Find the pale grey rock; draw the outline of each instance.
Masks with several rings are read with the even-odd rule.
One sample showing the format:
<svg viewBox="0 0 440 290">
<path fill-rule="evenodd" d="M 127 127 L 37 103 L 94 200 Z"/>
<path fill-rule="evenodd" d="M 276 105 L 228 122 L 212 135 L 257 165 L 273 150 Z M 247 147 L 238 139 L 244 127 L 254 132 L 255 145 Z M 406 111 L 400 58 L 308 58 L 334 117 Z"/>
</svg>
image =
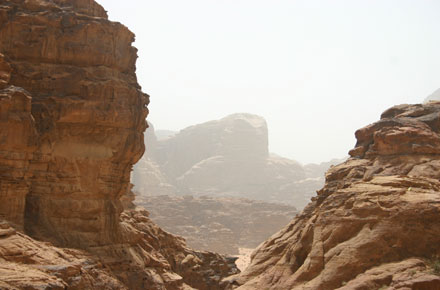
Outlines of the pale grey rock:
<svg viewBox="0 0 440 290">
<path fill-rule="evenodd" d="M 424 103 L 428 103 L 430 101 L 440 101 L 440 88 L 439 88 L 430 95 L 428 97 L 427 96 L 423 102 Z"/>
<path fill-rule="evenodd" d="M 268 130 L 266 122 L 262 117 L 250 114 L 241 113 L 231 115 L 224 118 L 188 127 L 175 134 L 161 140 L 155 136 L 154 128 L 151 124 L 145 136 L 146 152 L 143 158 L 135 167 L 133 175 L 134 190 L 143 196 L 164 195 L 189 195 L 200 196 L 204 195 L 238 197 L 260 200 L 270 202 L 279 202 L 292 205 L 299 209 L 303 208 L 324 184 L 324 172 L 333 164 L 337 164 L 341 160 L 333 160 L 327 163 L 302 165 L 296 161 L 268 153 Z"/>
</svg>

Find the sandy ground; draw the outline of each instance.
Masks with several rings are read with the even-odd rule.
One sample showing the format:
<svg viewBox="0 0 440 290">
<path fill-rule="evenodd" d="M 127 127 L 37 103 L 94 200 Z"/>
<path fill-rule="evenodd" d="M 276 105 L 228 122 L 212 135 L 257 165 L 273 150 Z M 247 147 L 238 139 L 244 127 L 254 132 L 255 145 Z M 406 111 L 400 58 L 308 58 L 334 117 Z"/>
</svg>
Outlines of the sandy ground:
<svg viewBox="0 0 440 290">
<path fill-rule="evenodd" d="M 239 258 L 236 262 L 235 262 L 238 268 L 242 271 L 249 265 L 250 261 L 250 257 L 251 253 L 255 250 L 252 248 L 239 248 L 239 255 L 235 256 Z"/>
</svg>

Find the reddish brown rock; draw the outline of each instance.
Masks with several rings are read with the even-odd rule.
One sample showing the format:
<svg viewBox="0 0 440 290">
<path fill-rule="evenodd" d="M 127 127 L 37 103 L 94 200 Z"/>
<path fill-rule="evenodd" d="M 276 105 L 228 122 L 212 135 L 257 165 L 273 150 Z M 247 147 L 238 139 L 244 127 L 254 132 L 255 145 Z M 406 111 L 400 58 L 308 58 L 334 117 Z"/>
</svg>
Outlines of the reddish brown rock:
<svg viewBox="0 0 440 290">
<path fill-rule="evenodd" d="M 30 94 L 27 108 L 35 120 L 36 136 L 30 137 L 36 144 L 26 179 L 29 188 L 20 204 L 25 204 L 26 210 L 20 209 L 16 210 L 27 232 L 34 236 L 68 246 L 85 247 L 109 244 L 118 240 L 118 217 L 122 209 L 119 199 L 128 187 L 131 167 L 140 157 L 144 149 L 142 133 L 146 126 L 146 120 L 148 97 L 140 91 L 135 74 L 136 49 L 130 45 L 135 37 L 124 25 L 108 21 L 102 7 L 92 1 L 11 1 L 2 1 L 0 14 L 8 17 L 0 17 L 0 52 L 6 55 L 12 69 L 9 84 L 26 89 Z M 10 140 L 3 140 L 6 147 Z"/>
<path fill-rule="evenodd" d="M 5 59 L 4 55 L 0 53 L 0 89 L 3 89 L 8 86 L 9 80 L 10 80 L 10 76 L 11 68 L 9 64 Z"/>
<path fill-rule="evenodd" d="M 31 98 L 28 92 L 18 87 L 8 85 L 10 68 L 4 57 L 0 54 L 0 176 L 0 218 L 5 218 L 21 229 L 24 223 L 25 201 L 26 197 L 30 190 L 29 179 L 31 175 L 29 172 L 33 166 L 29 163 L 33 158 L 37 145 L 37 132 L 34 119 L 31 113 Z"/>
<path fill-rule="evenodd" d="M 386 287 L 390 289 L 440 289 L 439 269 L 440 241 L 440 184 L 438 180 L 440 155 L 439 133 L 440 103 L 430 103 L 425 105 L 403 105 L 394 107 L 383 113 L 381 120 L 356 132 L 357 142 L 356 149 L 351 152 L 352 158 L 328 171 L 326 175 L 326 184 L 315 199 L 290 224 L 259 247 L 253 254 L 251 264 L 243 273 L 231 280 L 240 285 L 239 289 L 375 289 Z"/>
<path fill-rule="evenodd" d="M 0 7 L 0 219 L 8 220 L 8 226 L 0 227 L 0 287 L 12 289 L 188 289 L 192 286 L 201 289 L 223 289 L 221 278 L 237 272 L 235 266 L 222 256 L 207 252 L 197 252 L 187 249 L 182 239 L 164 232 L 154 225 L 143 212 L 128 212 L 121 215 L 123 209 L 120 199 L 130 206 L 130 170 L 144 152 L 143 133 L 146 127 L 148 96 L 141 91 L 135 73 L 136 49 L 131 45 L 135 36 L 122 24 L 109 21 L 103 8 L 92 0 L 4 0 Z M 69 250 L 60 246 L 78 248 L 83 250 Z M 190 254 L 198 259 L 185 259 Z"/>
</svg>

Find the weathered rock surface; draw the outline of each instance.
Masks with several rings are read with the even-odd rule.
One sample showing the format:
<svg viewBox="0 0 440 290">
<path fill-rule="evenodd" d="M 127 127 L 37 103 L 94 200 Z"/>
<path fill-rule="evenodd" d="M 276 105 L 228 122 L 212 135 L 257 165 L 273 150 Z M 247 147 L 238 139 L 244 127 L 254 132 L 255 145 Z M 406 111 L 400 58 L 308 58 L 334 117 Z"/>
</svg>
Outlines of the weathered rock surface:
<svg viewBox="0 0 440 290">
<path fill-rule="evenodd" d="M 237 255 L 240 248 L 254 248 L 288 223 L 297 213 L 296 209 L 291 206 L 239 198 L 202 196 L 202 197 L 185 196 L 181 197 L 175 196 L 153 196 L 149 197 L 137 196 L 136 204 L 146 208 L 150 213 L 150 217 L 160 226 L 166 230 L 184 237 L 191 248 L 202 250 L 208 250 L 231 255 Z"/>
<path fill-rule="evenodd" d="M 440 245 L 440 154 L 440 103 L 430 103 L 425 105 L 402 105 L 393 107 L 382 114 L 381 120 L 356 132 L 357 144 L 350 152 L 351 158 L 344 163 L 331 168 L 326 175 L 326 184 L 315 199 L 286 227 L 263 244 L 253 253 L 251 264 L 243 273 L 231 280 L 242 289 L 376 289 L 384 287 L 388 289 L 440 289 L 439 267 Z"/>
<path fill-rule="evenodd" d="M 143 132 L 146 127 L 148 96 L 140 91 L 135 72 L 136 49 L 131 46 L 135 36 L 124 26 L 108 20 L 105 10 L 92 0 L 5 0 L 0 3 L 0 218 L 0 287 L 10 289 L 120 289 L 223 289 L 222 278 L 237 271 L 231 260 L 210 252 L 198 252 L 188 249 L 181 238 L 166 233 L 151 222 L 144 211 L 123 212 L 121 197 L 126 205 L 130 205 L 130 171 L 144 151 Z M 82 250 L 73 250 L 60 247 L 74 247 Z"/>
<path fill-rule="evenodd" d="M 160 140 L 156 138 L 154 130 L 151 125 L 147 132 L 144 142 L 148 145 L 147 152 L 134 168 L 133 179 L 136 192 L 143 196 L 166 195 L 189 195 L 200 196 L 205 195 L 239 197 L 264 201 L 286 203 L 302 209 L 324 184 L 323 174 L 333 162 L 303 166 L 297 162 L 268 153 L 268 132 L 266 121 L 261 117 L 249 114 L 233 114 L 222 119 L 208 122 L 186 128 L 176 134 Z"/>
<path fill-rule="evenodd" d="M 121 230 L 123 239 L 120 244 L 115 244 L 105 247 L 98 247 L 92 251 L 99 257 L 100 261 L 114 273 L 116 277 L 131 289 L 193 289 L 225 289 L 229 284 L 222 283 L 222 279 L 238 272 L 233 259 L 226 258 L 216 253 L 203 251 L 195 251 L 188 248 L 185 243 L 184 239 L 165 232 L 151 221 L 148 216 L 148 212 L 144 210 L 124 211 L 121 216 Z"/>
<path fill-rule="evenodd" d="M 5 221 L 0 221 L 0 289 L 66 289 L 67 286 L 70 289 L 126 289 L 126 287 L 104 268 L 102 264 L 94 257 L 85 251 L 70 249 L 63 249 L 55 247 L 49 243 L 37 241 L 22 233 L 18 232 Z"/>
<path fill-rule="evenodd" d="M 121 225 L 124 241 L 120 244 L 115 244 L 94 249 L 92 254 L 83 250 L 76 250 L 56 247 L 49 243 L 37 241 L 22 233 L 18 232 L 6 222 L 0 222 L 0 289 L 67 289 L 124 289 L 224 289 L 228 284 L 222 284 L 221 279 L 238 272 L 233 264 L 234 260 L 225 258 L 216 253 L 195 251 L 187 248 L 182 238 L 167 233 L 151 222 L 146 211 L 126 211 L 121 216 Z"/>
<path fill-rule="evenodd" d="M 118 200 L 128 187 L 131 167 L 141 156 L 144 149 L 142 132 L 146 127 L 145 119 L 147 112 L 148 97 L 141 92 L 135 76 L 136 49 L 130 45 L 135 37 L 124 25 L 108 21 L 104 9 L 93 1 L 11 1 L 2 1 L 0 8 L 0 52 L 5 55 L 12 71 L 9 78 L 9 87 L 4 89 L 10 97 L 4 98 L 5 114 L 10 114 L 2 119 L 8 124 L 9 130 L 1 130 L 0 146 L 8 149 L 20 146 L 26 148 L 13 151 L 2 150 L 3 165 L 18 183 L 12 180 L 9 184 L 3 178 L 1 188 L 9 192 L 0 196 L 0 204 L 8 204 L 8 209 L 15 213 L 14 222 L 24 227 L 29 234 L 66 246 L 85 247 L 111 243 L 118 239 L 118 217 L 122 209 Z M 14 203 L 9 202 L 11 192 L 17 192 Z M 8 99 L 13 105 L 5 104 Z M 8 217 L 9 213 L 0 213 Z"/>
</svg>

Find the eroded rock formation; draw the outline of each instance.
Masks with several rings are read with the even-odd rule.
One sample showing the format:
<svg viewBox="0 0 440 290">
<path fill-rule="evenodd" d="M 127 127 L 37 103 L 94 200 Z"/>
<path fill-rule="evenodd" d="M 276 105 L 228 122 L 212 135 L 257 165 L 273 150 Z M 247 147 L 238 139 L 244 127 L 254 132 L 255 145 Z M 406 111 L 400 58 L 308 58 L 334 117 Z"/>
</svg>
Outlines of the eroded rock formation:
<svg viewBox="0 0 440 290">
<path fill-rule="evenodd" d="M 147 130 L 145 141 L 148 146 L 147 152 L 134 168 L 133 179 L 136 192 L 143 196 L 164 195 L 191 195 L 198 196 L 205 195 L 238 197 L 273 202 L 286 203 L 302 209 L 324 184 L 324 173 L 331 164 L 339 163 L 338 160 L 318 165 L 314 164 L 303 166 L 295 161 L 268 153 L 268 131 L 265 119 L 255 115 L 242 113 L 228 116 L 224 118 L 188 127 L 169 137 L 158 140 L 152 127 Z"/>
<path fill-rule="evenodd" d="M 15 87 L 11 99 L 15 104 L 9 111 L 16 114 L 18 110 L 22 110 L 21 116 L 28 119 L 23 128 L 10 126 L 10 131 L 2 131 L 2 145 L 11 149 L 11 142 L 22 143 L 26 150 L 18 150 L 28 155 L 23 158 L 9 154 L 6 158 L 30 162 L 22 168 L 27 174 L 19 177 L 27 186 L 17 203 L 21 207 L 13 209 L 19 217 L 14 220 L 29 233 L 49 239 L 61 245 L 84 247 L 110 243 L 118 239 L 118 217 L 122 209 L 118 200 L 128 186 L 131 167 L 141 156 L 144 149 L 142 133 L 146 127 L 148 96 L 142 93 L 136 80 L 135 71 L 136 49 L 130 45 L 135 37 L 124 25 L 108 21 L 104 9 L 93 1 L 34 1 L 3 1 L 0 10 L 0 52 L 6 56 L 11 69 L 9 84 Z M 18 174 L 16 169 L 11 166 L 11 174 Z M 0 203 L 5 203 L 2 194 Z"/>
<path fill-rule="evenodd" d="M 0 4 L 0 218 L 9 222 L 0 224 L 0 286 L 10 289 L 66 289 L 188 289 L 192 287 L 200 289 L 223 289 L 220 279 L 237 271 L 231 262 L 218 254 L 192 251 L 186 247 L 182 239 L 164 232 L 150 221 L 146 211 L 131 211 L 122 213 L 121 197 L 130 191 L 130 173 L 132 166 L 142 155 L 144 150 L 143 133 L 146 127 L 148 96 L 141 91 L 135 73 L 136 49 L 131 45 L 135 36 L 122 24 L 109 21 L 104 9 L 92 0 L 3 0 Z M 69 250 L 54 246 L 73 247 L 81 250 Z M 22 272 L 22 279 L 17 279 L 17 271 Z M 126 195 L 125 202 L 130 203 L 130 196 Z"/>
<path fill-rule="evenodd" d="M 48 243 L 37 241 L 17 231 L 6 222 L 2 221 L 0 224 L 0 289 L 66 289 L 67 286 L 71 289 L 126 289 L 124 285 L 104 269 L 103 265 L 97 261 L 92 255 L 80 250 L 56 248 Z"/>
<path fill-rule="evenodd" d="M 58 248 L 47 242 L 37 241 L 26 235 L 17 231 L 10 225 L 2 220 L 0 224 L 0 289 L 67 289 L 147 289 L 218 289 L 224 289 L 228 284 L 221 281 L 224 277 L 237 273 L 234 263 L 234 259 L 227 259 L 215 253 L 209 252 L 200 252 L 189 249 L 182 238 L 167 233 L 151 222 L 145 210 L 124 212 L 121 216 L 121 228 L 123 243 L 99 247 L 88 251 L 63 248 Z"/>
<path fill-rule="evenodd" d="M 440 103 L 431 103 L 423 105 L 402 105 L 393 107 L 382 114 L 380 121 L 356 131 L 357 145 L 350 153 L 351 158 L 327 172 L 325 185 L 318 195 L 290 224 L 259 247 L 253 254 L 251 264 L 242 274 L 230 280 L 243 289 L 380 289 L 440 289 L 439 265 L 440 247 L 440 133 Z"/>
</svg>

